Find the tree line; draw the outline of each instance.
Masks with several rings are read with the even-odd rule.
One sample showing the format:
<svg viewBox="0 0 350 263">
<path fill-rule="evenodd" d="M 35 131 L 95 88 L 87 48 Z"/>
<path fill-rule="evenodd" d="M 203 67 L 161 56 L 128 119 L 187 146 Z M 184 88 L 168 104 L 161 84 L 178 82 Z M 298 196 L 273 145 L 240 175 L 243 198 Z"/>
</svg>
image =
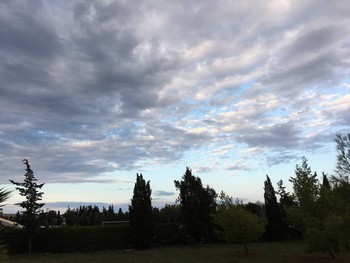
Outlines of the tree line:
<svg viewBox="0 0 350 263">
<path fill-rule="evenodd" d="M 179 193 L 176 205 L 167 205 L 160 209 L 152 206 L 150 181 L 146 181 L 141 174 L 137 174 L 129 211 L 124 212 L 120 209 L 115 213 L 113 205 L 101 210 L 96 206 L 82 206 L 78 208 L 69 209 L 62 215 L 53 211 L 49 213 L 43 213 L 41 199 L 43 194 L 40 190 L 44 184 L 37 184 L 33 173 L 27 160 L 25 160 L 26 170 L 24 184 L 12 181 L 23 196 L 27 196 L 26 201 L 18 203 L 25 211 L 18 215 L 28 234 L 30 250 L 30 237 L 41 222 L 45 220 L 46 225 L 63 223 L 63 217 L 67 225 L 98 225 L 105 221 L 129 221 L 133 238 L 134 247 L 141 249 L 151 247 L 155 238 L 154 225 L 160 223 L 177 223 L 183 234 L 186 244 L 197 244 L 222 241 L 243 243 L 246 254 L 248 251 L 247 243 L 260 239 L 275 241 L 297 238 L 306 238 L 309 251 L 319 251 L 328 252 L 333 258 L 339 250 L 348 250 L 350 242 L 350 133 L 346 135 L 337 135 L 335 140 L 337 147 L 337 165 L 336 174 L 330 176 L 323 173 L 321 179 L 309 167 L 307 158 L 303 157 L 301 165 L 297 164 L 295 170 L 295 175 L 289 179 L 293 188 L 292 192 L 287 191 L 282 180 L 278 181 L 276 191 L 268 175 L 264 183 L 264 205 L 252 204 L 243 204 L 240 200 L 236 200 L 222 192 L 218 194 L 213 188 L 203 185 L 200 178 L 193 175 L 191 170 L 188 166 L 181 180 L 175 180 L 174 184 Z"/>
<path fill-rule="evenodd" d="M 320 179 L 316 172 L 313 172 L 308 163 L 307 159 L 303 156 L 301 165 L 296 165 L 295 172 L 295 176 L 289 179 L 293 187 L 293 192 L 287 192 L 281 179 L 277 184 L 277 192 L 275 190 L 268 175 L 265 182 L 265 193 L 264 193 L 267 222 L 266 234 L 272 240 L 282 240 L 297 236 L 305 238 L 310 252 L 317 251 L 327 252 L 331 257 L 335 257 L 335 253 L 344 250 L 349 250 L 350 246 L 350 183 L 349 179 L 350 173 L 350 133 L 346 135 L 337 135 L 335 140 L 338 154 L 335 175 L 328 175 L 323 172 Z M 279 198 L 279 203 L 277 200 L 277 195 Z"/>
</svg>

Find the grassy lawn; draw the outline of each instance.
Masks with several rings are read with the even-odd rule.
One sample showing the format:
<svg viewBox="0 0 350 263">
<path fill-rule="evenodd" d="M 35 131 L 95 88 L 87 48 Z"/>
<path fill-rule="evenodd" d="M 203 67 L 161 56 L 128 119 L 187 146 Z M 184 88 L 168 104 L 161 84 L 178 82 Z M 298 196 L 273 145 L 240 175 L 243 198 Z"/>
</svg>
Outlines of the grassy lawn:
<svg viewBox="0 0 350 263">
<path fill-rule="evenodd" d="M 305 262 L 330 262 L 334 263 L 345 262 L 350 262 L 350 253 L 342 254 L 338 254 L 335 260 L 330 259 L 327 254 L 308 254 L 303 251 L 304 245 L 302 242 L 285 242 L 283 243 L 255 243 L 248 246 L 250 254 L 245 257 L 243 246 L 239 245 L 206 245 L 194 248 L 181 246 L 158 248 L 141 251 L 129 251 L 125 250 L 105 251 L 90 253 L 73 253 L 51 254 L 17 255 L 11 255 L 9 258 L 9 263 L 78 263 L 82 262 L 87 263 L 107 263 L 111 262 L 136 263 L 157 263 L 190 262 L 197 263 L 222 262 L 229 263 L 244 262 L 248 263 L 253 262 L 296 262 L 300 263 Z"/>
</svg>

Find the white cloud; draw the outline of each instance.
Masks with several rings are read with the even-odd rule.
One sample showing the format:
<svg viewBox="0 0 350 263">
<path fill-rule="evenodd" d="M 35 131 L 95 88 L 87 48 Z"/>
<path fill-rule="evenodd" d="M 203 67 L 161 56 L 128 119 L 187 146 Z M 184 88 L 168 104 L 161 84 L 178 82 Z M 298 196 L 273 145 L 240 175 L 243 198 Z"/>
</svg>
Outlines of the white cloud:
<svg viewBox="0 0 350 263">
<path fill-rule="evenodd" d="M 47 174 L 46 181 L 96 181 L 110 171 L 139 169 L 146 165 L 161 165 L 179 161 L 188 153 L 202 149 L 210 149 L 207 158 L 214 162 L 210 165 L 197 165 L 200 171 L 209 171 L 215 165 L 226 167 L 227 159 L 258 156 L 268 164 L 273 165 L 294 157 L 295 151 L 315 150 L 324 145 L 326 139 L 338 129 L 344 129 L 350 125 L 349 111 L 349 32 L 350 12 L 347 1 L 326 2 L 316 1 L 271 1 L 267 3 L 252 1 L 193 2 L 183 1 L 143 1 L 137 3 L 121 1 L 55 2 L 36 1 L 35 7 L 25 2 L 9 1 L 0 4 L 0 34 L 6 37 L 0 39 L 0 78 L 2 85 L 0 89 L 0 147 L 0 172 L 6 174 L 22 174 L 18 160 L 28 157 L 42 174 Z M 230 167 L 246 168 L 245 163 L 233 163 Z M 280 159 L 275 154 L 281 151 Z"/>
</svg>

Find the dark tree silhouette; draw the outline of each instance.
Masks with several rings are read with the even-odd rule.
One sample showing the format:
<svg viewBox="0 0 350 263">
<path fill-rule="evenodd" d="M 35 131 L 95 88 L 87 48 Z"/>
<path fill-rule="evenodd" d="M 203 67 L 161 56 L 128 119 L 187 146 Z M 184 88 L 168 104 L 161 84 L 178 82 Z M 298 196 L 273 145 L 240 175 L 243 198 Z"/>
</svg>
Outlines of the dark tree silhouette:
<svg viewBox="0 0 350 263">
<path fill-rule="evenodd" d="M 187 231 L 196 242 L 204 240 L 210 237 L 213 232 L 213 221 L 211 214 L 215 213 L 216 203 L 216 197 L 217 195 L 214 189 L 213 189 L 208 186 L 205 189 L 202 185 L 201 179 L 192 175 L 191 169 L 187 167 L 185 173 L 182 178 L 182 181 L 174 181 L 176 188 L 180 190 L 179 199 L 185 225 L 186 225 Z"/>
<path fill-rule="evenodd" d="M 288 224 L 284 221 L 285 215 L 282 207 L 278 204 L 274 189 L 272 185 L 271 181 L 268 175 L 266 175 L 266 180 L 264 183 L 264 192 L 265 206 L 267 221 L 267 226 L 266 230 L 268 237 L 272 240 L 281 240 L 285 238 L 287 234 L 288 230 Z"/>
<path fill-rule="evenodd" d="M 131 205 L 129 206 L 130 220 L 130 225 L 132 230 L 135 246 L 138 249 L 142 249 L 149 248 L 151 245 L 152 239 L 154 235 L 154 226 L 152 214 L 151 193 L 150 180 L 146 183 L 143 178 L 142 174 L 137 174 L 137 176 L 133 194 L 133 198 L 131 200 Z"/>
<path fill-rule="evenodd" d="M 277 184 L 278 188 L 277 194 L 280 196 L 280 200 L 279 201 L 281 205 L 285 208 L 286 208 L 298 205 L 297 204 L 295 198 L 295 196 L 285 190 L 286 187 L 283 184 L 283 180 L 279 180 Z"/>
<path fill-rule="evenodd" d="M 24 182 L 20 183 L 13 180 L 8 180 L 12 183 L 17 186 L 15 190 L 18 190 L 20 195 L 26 197 L 26 200 L 16 204 L 23 208 L 24 210 L 22 213 L 22 222 L 28 235 L 28 251 L 31 255 L 32 247 L 32 236 L 34 235 L 35 231 L 39 226 L 38 214 L 40 213 L 41 209 L 45 204 L 43 203 L 39 203 L 42 199 L 43 192 L 38 191 L 45 185 L 43 184 L 37 184 L 37 179 L 36 179 L 27 159 L 22 160 L 26 166 L 26 171 L 25 175 Z"/>
</svg>

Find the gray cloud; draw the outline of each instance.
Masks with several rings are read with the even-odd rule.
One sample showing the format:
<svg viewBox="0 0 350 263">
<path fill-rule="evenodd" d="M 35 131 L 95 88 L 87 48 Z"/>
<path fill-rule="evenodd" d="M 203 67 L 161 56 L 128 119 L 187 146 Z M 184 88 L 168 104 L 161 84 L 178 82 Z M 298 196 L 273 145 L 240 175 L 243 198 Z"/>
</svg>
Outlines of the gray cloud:
<svg viewBox="0 0 350 263">
<path fill-rule="evenodd" d="M 349 23 L 350 11 L 346 1 L 325 4 L 321 1 L 297 1 L 292 4 L 244 2 L 221 3 L 144 1 L 137 3 L 118 1 L 107 3 L 96 1 L 68 1 L 49 3 L 38 0 L 30 3 L 23 1 L 4 1 L 0 3 L 0 108 L 0 172 L 8 177 L 21 176 L 23 171 L 20 161 L 26 157 L 32 162 L 33 168 L 46 182 L 105 182 L 116 178 L 103 178 L 104 173 L 119 170 L 133 170 L 149 164 L 167 164 L 181 160 L 187 152 L 205 147 L 212 149 L 226 145 L 242 144 L 250 148 L 258 147 L 274 153 L 280 151 L 286 152 L 285 157 L 265 160 L 269 166 L 295 156 L 288 150 L 314 150 L 323 146 L 335 129 L 350 126 L 348 111 L 350 104 L 340 98 L 346 94 L 339 86 L 348 83 L 349 53 Z M 201 166 L 198 171 L 208 171 L 213 167 Z M 322 94 L 334 95 L 328 98 Z"/>
<path fill-rule="evenodd" d="M 298 135 L 301 131 L 296 127 L 294 123 L 285 123 L 283 124 L 276 124 L 269 126 L 267 126 L 262 129 L 257 129 L 250 133 L 244 134 L 237 136 L 237 141 L 246 143 L 253 147 L 257 146 L 262 147 L 279 147 L 283 148 L 296 147 L 299 145 L 300 138 Z"/>
<path fill-rule="evenodd" d="M 176 194 L 176 192 L 161 191 L 155 191 L 153 194 L 158 197 L 159 196 L 172 196 Z"/>
</svg>

